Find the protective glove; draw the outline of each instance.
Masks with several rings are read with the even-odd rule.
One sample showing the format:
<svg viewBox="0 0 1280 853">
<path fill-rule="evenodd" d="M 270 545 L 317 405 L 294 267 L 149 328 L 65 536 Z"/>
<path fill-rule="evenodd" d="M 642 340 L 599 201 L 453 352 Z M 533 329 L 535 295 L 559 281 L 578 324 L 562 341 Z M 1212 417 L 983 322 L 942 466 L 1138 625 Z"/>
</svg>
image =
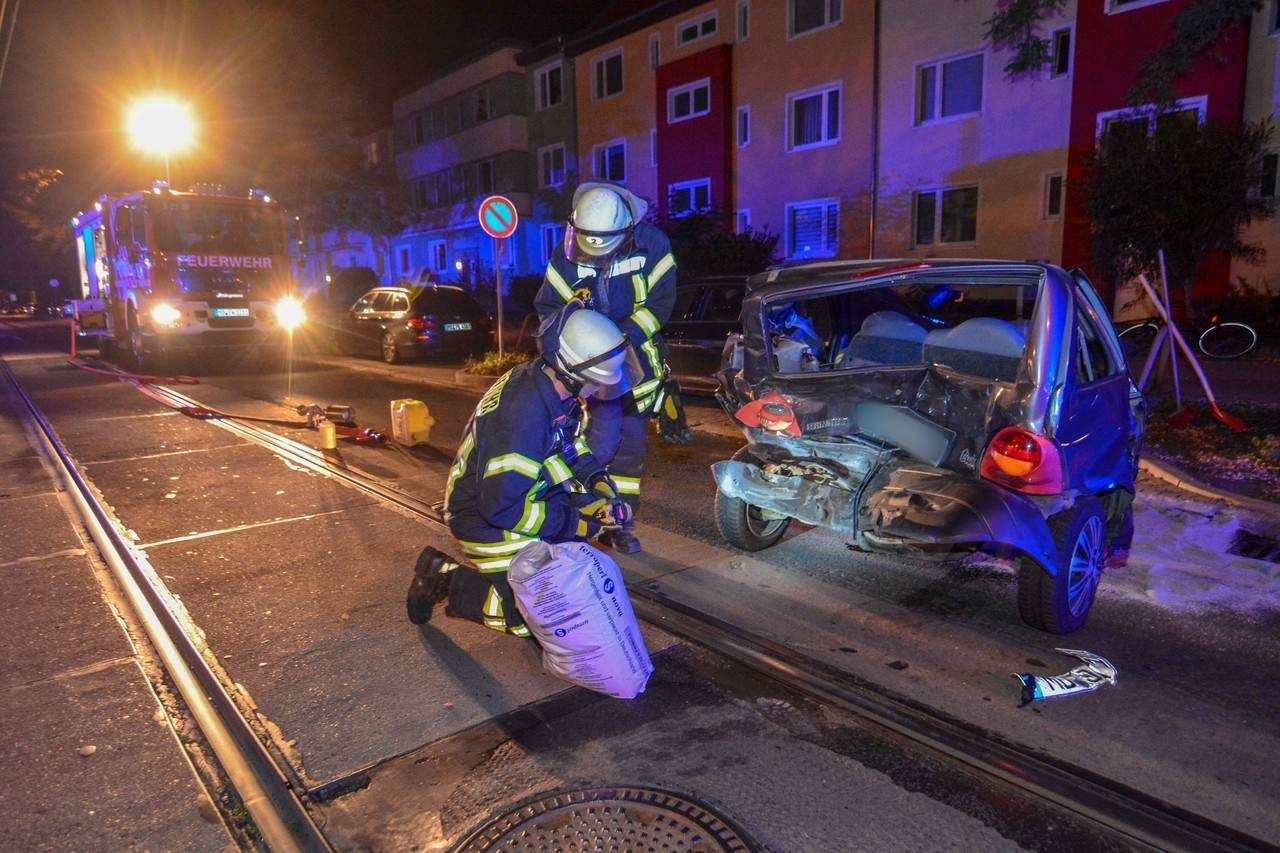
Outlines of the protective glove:
<svg viewBox="0 0 1280 853">
<path fill-rule="evenodd" d="M 578 509 L 581 517 L 589 519 L 600 527 L 607 529 L 615 529 L 622 526 L 624 520 L 618 517 L 617 507 L 621 506 L 625 511 L 626 505 L 619 502 L 615 504 L 603 498 L 599 498 Z"/>
<path fill-rule="evenodd" d="M 593 539 L 600 533 L 602 529 L 601 525 L 592 518 L 588 516 L 579 516 L 575 530 L 575 537 L 579 539 L 586 540 Z"/>
<path fill-rule="evenodd" d="M 591 492 L 599 498 L 609 504 L 610 513 L 616 522 L 617 526 L 625 526 L 632 520 L 632 512 L 630 506 L 623 501 L 617 489 L 616 485 L 606 473 L 600 472 L 591 479 L 590 484 Z"/>
</svg>

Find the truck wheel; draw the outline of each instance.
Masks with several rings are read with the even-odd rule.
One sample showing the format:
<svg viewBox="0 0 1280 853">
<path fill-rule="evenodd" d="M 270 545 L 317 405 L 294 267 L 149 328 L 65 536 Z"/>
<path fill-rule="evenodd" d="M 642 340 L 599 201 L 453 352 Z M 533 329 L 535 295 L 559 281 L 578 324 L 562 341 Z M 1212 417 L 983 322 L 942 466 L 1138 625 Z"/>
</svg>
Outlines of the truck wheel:
<svg viewBox="0 0 1280 853">
<path fill-rule="evenodd" d="M 729 496 L 717 491 L 715 502 L 717 526 L 722 537 L 733 547 L 745 551 L 759 551 L 773 546 L 782 538 L 789 526 L 791 518 L 771 519 L 765 517 L 761 509 L 738 498 Z M 747 461 L 751 457 L 745 446 L 732 456 L 735 461 Z"/>
<path fill-rule="evenodd" d="M 381 352 L 383 361 L 388 364 L 397 364 L 403 362 L 403 358 L 400 354 L 396 342 L 392 333 L 388 332 L 383 335 L 381 346 Z"/>
<path fill-rule="evenodd" d="M 131 305 L 127 313 L 127 325 L 130 365 L 133 371 L 143 374 L 164 372 L 163 360 L 159 354 L 155 353 L 149 354 L 145 352 L 143 333 L 135 311 Z"/>
<path fill-rule="evenodd" d="M 1102 504 L 1095 496 L 1079 498 L 1073 507 L 1050 518 L 1048 522 L 1054 538 L 1056 575 L 1052 576 L 1033 560 L 1024 557 L 1020 562 L 1018 585 L 1018 605 L 1021 618 L 1029 626 L 1055 634 L 1068 634 L 1083 627 L 1093 604 L 1106 552 L 1106 520 Z"/>
</svg>

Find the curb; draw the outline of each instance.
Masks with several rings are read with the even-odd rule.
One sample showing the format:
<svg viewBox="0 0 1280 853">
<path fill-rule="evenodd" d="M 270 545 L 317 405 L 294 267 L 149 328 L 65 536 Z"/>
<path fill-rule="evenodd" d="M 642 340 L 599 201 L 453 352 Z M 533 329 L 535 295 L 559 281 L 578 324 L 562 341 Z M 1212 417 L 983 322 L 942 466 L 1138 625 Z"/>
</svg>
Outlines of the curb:
<svg viewBox="0 0 1280 853">
<path fill-rule="evenodd" d="M 1170 463 L 1146 458 L 1139 458 L 1139 469 L 1181 490 L 1203 497 L 1223 502 L 1269 515 L 1280 517 L 1280 503 L 1242 495 L 1207 484 Z"/>
<path fill-rule="evenodd" d="M 499 377 L 486 376 L 468 373 L 464 370 L 459 370 L 454 373 L 453 383 L 456 387 L 468 390 L 487 391 Z"/>
</svg>

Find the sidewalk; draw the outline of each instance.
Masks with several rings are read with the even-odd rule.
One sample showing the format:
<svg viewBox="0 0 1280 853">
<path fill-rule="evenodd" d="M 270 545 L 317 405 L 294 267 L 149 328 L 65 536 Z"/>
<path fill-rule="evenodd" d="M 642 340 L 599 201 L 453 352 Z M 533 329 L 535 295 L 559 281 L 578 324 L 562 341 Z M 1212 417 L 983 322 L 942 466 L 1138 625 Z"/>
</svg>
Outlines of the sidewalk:
<svg viewBox="0 0 1280 853">
<path fill-rule="evenodd" d="M 29 441 L 6 383 L 0 392 L 0 510 L 6 536 L 0 539 L 0 575 L 7 600 L 0 635 L 0 723 L 6 734 L 0 769 L 7 782 L 0 803 L 0 849 L 155 850 L 222 850 L 232 842 L 197 781 L 165 713 L 144 676 L 139 657 L 113 611 L 114 586 L 92 560 L 67 513 L 60 489 Z"/>
</svg>

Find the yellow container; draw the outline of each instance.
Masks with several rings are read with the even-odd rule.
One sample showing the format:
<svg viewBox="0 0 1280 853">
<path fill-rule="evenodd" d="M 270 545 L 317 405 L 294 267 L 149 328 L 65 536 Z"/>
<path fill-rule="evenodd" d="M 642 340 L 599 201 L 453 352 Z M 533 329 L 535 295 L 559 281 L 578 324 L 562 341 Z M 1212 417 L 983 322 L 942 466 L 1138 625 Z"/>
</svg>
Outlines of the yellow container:
<svg viewBox="0 0 1280 853">
<path fill-rule="evenodd" d="M 428 443 L 431 429 L 435 422 L 424 402 L 412 399 L 398 399 L 390 402 L 390 417 L 393 440 L 402 445 L 409 446 Z"/>
</svg>

